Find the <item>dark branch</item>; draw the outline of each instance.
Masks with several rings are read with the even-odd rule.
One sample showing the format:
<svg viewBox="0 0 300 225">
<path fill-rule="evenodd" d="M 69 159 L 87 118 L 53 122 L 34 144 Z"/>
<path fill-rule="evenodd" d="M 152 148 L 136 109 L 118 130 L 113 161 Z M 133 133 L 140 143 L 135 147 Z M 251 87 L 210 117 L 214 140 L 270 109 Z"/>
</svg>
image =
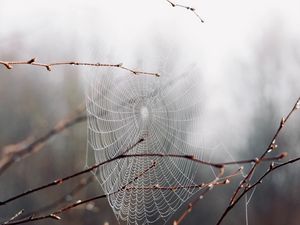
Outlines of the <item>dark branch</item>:
<svg viewBox="0 0 300 225">
<path fill-rule="evenodd" d="M 294 105 L 287 115 L 287 116 L 282 118 L 281 120 L 278 128 L 266 149 L 257 160 L 243 180 L 242 180 L 237 188 L 234 192 L 232 196 L 228 206 L 223 213 L 220 219 L 218 220 L 217 225 L 221 224 L 221 223 L 226 216 L 237 203 L 241 198 L 243 196 L 248 192 L 248 187 L 251 186 L 250 184 L 246 185 L 250 180 L 256 168 L 263 162 L 266 157 L 267 154 L 277 148 L 276 142 L 277 138 L 282 130 L 286 123 L 290 118 L 293 113 L 300 108 L 300 97 L 299 97 Z M 283 162 L 282 166 L 298 161 L 298 159 L 295 159 L 290 162 L 284 163 Z M 265 175 L 265 176 L 269 174 L 269 172 Z"/>
</svg>

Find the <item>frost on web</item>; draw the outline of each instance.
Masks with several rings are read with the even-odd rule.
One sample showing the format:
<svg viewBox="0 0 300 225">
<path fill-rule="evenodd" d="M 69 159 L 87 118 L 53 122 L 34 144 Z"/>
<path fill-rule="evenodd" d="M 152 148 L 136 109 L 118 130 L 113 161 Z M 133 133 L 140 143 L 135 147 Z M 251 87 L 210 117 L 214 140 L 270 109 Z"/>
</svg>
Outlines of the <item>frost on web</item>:
<svg viewBox="0 0 300 225">
<path fill-rule="evenodd" d="M 161 153 L 176 154 L 192 154 L 200 158 L 201 154 L 200 150 L 193 147 L 191 135 L 194 129 L 201 108 L 199 102 L 199 95 L 197 95 L 197 83 L 191 75 L 169 76 L 164 74 L 159 78 L 149 76 L 107 73 L 93 76 L 88 82 L 88 88 L 86 96 L 88 119 L 88 141 L 89 149 L 94 152 L 95 161 L 99 163 L 118 156 L 143 138 L 145 140 L 125 154 Z M 196 171 L 196 164 L 188 160 L 165 157 L 153 157 L 122 158 L 100 167 L 97 171 L 96 175 L 105 193 L 109 195 L 108 200 L 117 218 L 121 223 L 134 224 L 161 224 L 167 221 L 173 213 L 195 193 L 199 190 L 195 188 L 168 190 L 155 189 L 154 187 L 173 187 L 193 185 Z M 119 190 L 130 182 L 130 187 L 136 187 L 129 190 Z M 155 168 L 151 167 L 155 161 Z"/>
</svg>

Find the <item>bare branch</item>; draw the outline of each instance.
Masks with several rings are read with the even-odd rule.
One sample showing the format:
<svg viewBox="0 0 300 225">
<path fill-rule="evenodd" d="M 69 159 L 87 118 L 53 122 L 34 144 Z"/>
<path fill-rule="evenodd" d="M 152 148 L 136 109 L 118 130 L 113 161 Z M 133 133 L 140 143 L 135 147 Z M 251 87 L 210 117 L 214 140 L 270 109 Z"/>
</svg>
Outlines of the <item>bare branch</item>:
<svg viewBox="0 0 300 225">
<path fill-rule="evenodd" d="M 87 178 L 83 177 L 85 178 L 80 179 L 79 184 L 74 187 L 67 195 L 63 196 L 57 200 L 43 207 L 38 209 L 39 210 L 31 213 L 27 213 L 26 215 L 23 215 L 23 217 L 28 217 L 33 214 L 35 215 L 40 214 L 49 210 L 50 210 L 67 201 L 68 196 L 71 196 L 72 198 L 79 192 L 84 188 L 88 186 L 93 180 L 94 182 L 95 176 L 93 175 L 91 175 Z"/>
<path fill-rule="evenodd" d="M 81 114 L 85 108 L 84 104 L 81 104 L 74 113 L 67 116 L 63 119 L 58 122 L 55 126 L 44 135 L 36 139 L 32 140 L 32 138 L 28 138 L 23 141 L 19 143 L 3 147 L 1 151 L 0 162 L 0 175 L 11 165 L 15 162 L 27 156 L 32 153 L 40 150 L 49 139 L 61 132 L 70 127 L 86 120 L 86 116 Z"/>
<path fill-rule="evenodd" d="M 271 163 L 269 168 L 254 184 L 246 186 L 244 190 L 243 191 L 233 203 L 228 206 L 217 223 L 217 225 L 221 223 L 225 217 L 229 212 L 236 204 L 236 203 L 240 201 L 243 196 L 254 188 L 258 185 L 262 183 L 263 179 L 272 172 L 289 164 L 296 163 L 294 162 L 300 161 L 300 157 L 293 159 L 275 166 L 273 165 L 275 164 Z"/>
<path fill-rule="evenodd" d="M 11 225 L 16 224 L 20 224 L 30 222 L 47 219 L 53 219 L 58 220 L 62 219 L 58 215 L 62 214 L 62 213 L 81 205 L 100 199 L 109 197 L 108 196 L 116 194 L 122 191 L 133 191 L 139 189 L 150 189 L 154 190 L 158 189 L 168 191 L 175 191 L 179 189 L 199 188 L 204 190 L 201 195 L 202 196 L 207 192 L 213 188 L 211 187 L 229 184 L 229 179 L 239 174 L 241 170 L 240 169 L 236 172 L 230 175 L 223 177 L 217 179 L 217 178 L 210 182 L 205 184 L 193 185 L 185 186 L 165 187 L 161 187 L 157 185 L 153 186 L 145 187 L 139 187 L 129 186 L 135 181 L 146 174 L 146 172 L 154 168 L 157 163 L 153 161 L 152 165 L 139 174 L 135 177 L 129 182 L 118 190 L 114 192 L 105 195 L 99 195 L 82 201 L 80 200 L 77 201 L 60 209 L 46 215 L 36 216 L 32 215 L 20 220 L 7 223 Z M 223 169 L 220 173 L 220 175 L 223 174 Z"/>
<path fill-rule="evenodd" d="M 141 71 L 131 69 L 126 67 L 121 64 L 123 63 L 115 64 L 96 63 L 80 62 L 71 61 L 61 62 L 45 63 L 41 63 L 36 61 L 36 58 L 33 58 L 27 61 L 0 61 L 0 65 L 4 66 L 8 69 L 13 69 L 14 65 L 29 65 L 39 67 L 43 67 L 47 69 L 49 71 L 51 71 L 53 67 L 58 66 L 66 65 L 81 66 L 99 67 L 103 67 L 118 68 L 129 72 L 135 75 L 149 75 L 158 77 L 161 76 L 157 73 Z"/>
<path fill-rule="evenodd" d="M 65 177 L 57 179 L 51 182 L 33 189 L 30 189 L 22 193 L 16 195 L 8 199 L 1 202 L 0 201 L 0 206 L 8 203 L 20 198 L 41 190 L 48 188 L 52 186 L 59 185 L 68 180 L 89 172 L 90 172 L 98 168 L 103 165 L 107 164 L 119 159 L 125 158 L 150 157 L 167 157 L 180 158 L 193 161 L 196 163 L 214 167 L 220 170 L 221 171 L 219 172 L 223 174 L 224 170 L 224 165 L 230 165 L 237 164 L 240 162 L 238 161 L 234 162 L 214 163 L 197 159 L 192 155 L 188 155 L 166 154 L 158 154 L 160 153 L 154 154 L 146 154 L 148 153 L 142 154 L 123 154 L 128 152 L 141 142 L 145 140 L 144 139 L 140 139 L 137 143 L 133 145 L 124 151 L 124 153 L 115 157 L 100 163 L 98 163 L 86 169 Z M 249 163 L 253 162 L 253 159 L 249 160 L 239 161 L 245 163 Z M 271 159 L 278 159 L 278 160 L 282 158 L 282 153 L 280 156 L 276 157 L 272 157 Z M 264 161 L 268 161 L 267 159 Z"/>
<path fill-rule="evenodd" d="M 175 3 L 173 1 L 167 0 L 166 1 L 173 7 L 179 7 L 184 8 L 194 13 L 203 24 L 204 22 L 204 21 L 196 11 L 196 9 L 192 7 L 188 6 Z"/>
<path fill-rule="evenodd" d="M 99 199 L 108 197 L 109 196 L 125 190 L 126 190 L 127 185 L 129 185 L 131 184 L 141 177 L 145 175 L 145 173 L 152 169 L 156 166 L 156 162 L 154 161 L 151 166 L 146 169 L 142 172 L 136 176 L 130 181 L 125 185 L 116 191 L 108 194 L 100 195 L 81 201 L 81 200 L 76 201 L 76 202 L 66 206 L 62 208 L 47 215 L 41 216 L 36 216 L 32 215 L 26 218 L 20 220 L 7 223 L 5 224 L 11 224 L 9 225 L 16 224 L 20 224 L 30 222 L 47 219 L 49 218 L 52 219 L 59 220 L 61 219 L 58 215 L 63 213 L 80 205 L 82 205 Z"/>
<path fill-rule="evenodd" d="M 24 211 L 24 209 L 23 209 L 18 212 L 12 217 L 8 220 L 3 223 L 3 224 L 7 224 L 11 222 L 21 215 Z"/>
<path fill-rule="evenodd" d="M 122 155 L 120 155 L 113 158 L 100 163 L 98 163 L 86 169 L 73 174 L 62 178 L 57 179 L 49 183 L 38 187 L 33 189 L 30 189 L 22 193 L 12 197 L 4 201 L 2 201 L 0 202 L 0 206 L 3 205 L 4 205 L 15 200 L 28 195 L 35 192 L 48 188 L 52 186 L 59 185 L 68 180 L 81 175 L 92 171 L 96 169 L 101 166 L 116 160 L 122 158 Z M 140 139 L 138 142 L 130 147 L 128 148 L 130 149 L 134 148 L 137 145 L 143 141 L 144 141 L 144 139 Z"/>
<path fill-rule="evenodd" d="M 300 97 L 299 97 L 294 105 L 287 115 L 287 116 L 282 118 L 281 120 L 278 128 L 266 149 L 262 154 L 257 160 L 243 180 L 242 180 L 237 188 L 234 192 L 232 196 L 228 206 L 223 213 L 220 219 L 218 220 L 217 225 L 221 224 L 221 223 L 226 216 L 241 198 L 243 196 L 248 192 L 248 188 L 247 187 L 251 186 L 250 184 L 246 185 L 249 181 L 258 165 L 260 165 L 262 161 L 263 162 L 265 157 L 268 153 L 273 151 L 277 147 L 276 142 L 276 140 L 286 123 L 294 112 L 298 109 L 300 108 Z M 297 159 L 286 163 L 282 164 L 282 166 L 298 161 Z M 265 176 L 269 174 L 269 172 L 265 175 Z M 242 193 L 240 193 L 242 189 L 243 189 Z"/>
<path fill-rule="evenodd" d="M 226 185 L 230 183 L 230 179 L 237 176 L 238 175 L 240 175 L 243 169 L 242 167 L 236 171 L 229 175 L 223 177 L 224 171 L 225 170 L 221 170 L 219 174 L 212 182 L 208 183 L 203 186 L 203 190 L 199 195 L 198 193 L 198 197 L 193 200 L 193 201 L 189 203 L 187 208 L 181 215 L 178 220 L 174 220 L 173 223 L 173 225 L 178 225 L 191 213 L 193 208 L 198 202 L 204 198 L 205 194 L 206 194 L 216 186 L 222 185 Z"/>
</svg>

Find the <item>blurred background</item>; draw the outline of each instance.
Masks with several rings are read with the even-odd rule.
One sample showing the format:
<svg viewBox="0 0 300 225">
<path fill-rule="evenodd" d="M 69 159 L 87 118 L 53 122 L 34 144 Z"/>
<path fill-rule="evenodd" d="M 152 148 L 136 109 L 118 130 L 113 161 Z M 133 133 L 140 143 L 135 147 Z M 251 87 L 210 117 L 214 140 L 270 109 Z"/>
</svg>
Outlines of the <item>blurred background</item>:
<svg viewBox="0 0 300 225">
<path fill-rule="evenodd" d="M 18 1 L 0 0 L 0 61 L 19 60 L 28 60 L 36 56 L 39 62 L 70 61 L 112 63 L 122 63 L 129 68 L 160 73 L 185 73 L 191 71 L 199 75 L 199 98 L 202 102 L 201 117 L 197 132 L 203 133 L 208 146 L 217 146 L 216 155 L 237 159 L 254 158 L 264 151 L 277 128 L 280 120 L 290 109 L 300 94 L 300 2 L 296 0 L 281 1 L 277 0 L 228 1 L 206 0 L 176 1 L 182 4 L 195 7 L 198 14 L 206 21 L 202 24 L 194 14 L 183 8 L 172 7 L 165 0 L 132 0 L 50 1 L 38 0 Z M 75 110 L 85 99 L 84 79 L 91 74 L 108 72 L 100 68 L 93 68 L 65 66 L 56 67 L 50 72 L 43 68 L 16 65 L 12 71 L 0 66 L 0 148 L 22 141 L 31 136 L 38 137 L 45 133 L 64 117 Z M 0 200 L 84 168 L 86 161 L 87 130 L 84 122 L 68 129 L 50 140 L 42 150 L 12 165 L 0 178 Z M 299 162 L 282 169 L 267 177 L 255 192 L 247 207 L 242 201 L 228 216 L 223 224 L 246 224 L 246 208 L 249 224 L 296 225 L 300 220 L 300 193 Z M 23 208 L 26 213 L 35 212 L 62 197 L 67 196 L 62 205 L 69 201 L 86 198 L 103 193 L 96 182 L 92 182 L 73 198 L 67 194 L 80 182 L 79 178 L 56 187 L 26 197 L 1 208 L 0 218 L 4 221 Z M 194 209 L 182 224 L 215 224 L 225 207 L 236 184 L 212 190 Z M 102 199 L 92 204 L 71 210 L 63 215 L 61 221 L 40 221 L 35 224 L 118 224 L 106 200 Z M 290 159 L 300 155 L 300 116 L 297 112 L 291 119 L 278 140 L 278 152 L 287 151 Z"/>
</svg>

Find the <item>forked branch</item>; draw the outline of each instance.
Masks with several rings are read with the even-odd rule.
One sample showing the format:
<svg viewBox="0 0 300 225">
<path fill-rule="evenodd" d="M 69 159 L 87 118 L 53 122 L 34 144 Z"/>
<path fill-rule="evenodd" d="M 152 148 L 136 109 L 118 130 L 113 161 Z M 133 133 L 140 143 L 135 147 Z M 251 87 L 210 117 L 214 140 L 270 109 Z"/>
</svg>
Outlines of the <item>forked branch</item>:
<svg viewBox="0 0 300 225">
<path fill-rule="evenodd" d="M 138 179 L 143 176 L 150 170 L 156 167 L 156 163 L 157 162 L 153 161 L 152 165 L 137 175 L 130 181 L 125 185 L 116 191 L 108 194 L 100 195 L 84 200 L 83 201 L 79 200 L 74 203 L 68 205 L 47 215 L 39 216 L 32 215 L 23 219 L 22 219 L 15 221 L 11 221 L 14 219 L 11 219 L 7 222 L 6 222 L 1 225 L 7 224 L 11 224 L 9 225 L 16 224 L 21 224 L 25 223 L 30 222 L 47 219 L 53 219 L 58 220 L 62 219 L 57 215 L 63 214 L 62 213 L 79 206 L 96 200 L 108 197 L 108 196 L 113 195 L 125 190 L 127 186 L 133 183 Z"/>
<path fill-rule="evenodd" d="M 83 170 L 62 178 L 57 179 L 51 182 L 38 187 L 33 189 L 31 189 L 0 202 L 0 206 L 6 204 L 15 200 L 36 192 L 40 191 L 53 186 L 59 185 L 66 181 L 87 173 L 93 171 L 98 168 L 104 165 L 120 159 L 129 158 L 137 158 L 142 157 L 147 158 L 156 157 L 160 157 L 179 158 L 193 161 L 200 164 L 214 167 L 220 170 L 220 173 L 223 174 L 225 165 L 233 165 L 240 164 L 240 162 L 247 163 L 252 163 L 254 159 L 233 162 L 215 163 L 198 159 L 191 155 L 186 155 L 166 154 L 126 154 L 122 154 L 115 157 L 94 165 Z M 144 141 L 144 139 L 140 139 L 139 141 L 127 149 L 125 153 L 137 146 L 140 143 Z M 287 154 L 282 154 L 277 157 L 269 158 L 273 161 L 275 159 L 279 160 L 283 158 Z M 265 161 L 268 161 L 267 157 Z"/>
<path fill-rule="evenodd" d="M 278 166 L 271 166 L 269 170 L 260 178 L 253 184 L 252 185 L 249 183 L 252 176 L 258 166 L 263 162 L 266 157 L 267 154 L 271 152 L 275 149 L 277 148 L 276 141 L 280 133 L 285 126 L 286 122 L 288 121 L 292 114 L 300 108 L 300 97 L 299 97 L 289 112 L 286 117 L 282 117 L 281 122 L 280 120 L 279 126 L 269 144 L 266 149 L 256 161 L 248 173 L 245 177 L 240 183 L 236 190 L 234 192 L 232 196 L 228 206 L 223 213 L 217 223 L 217 225 L 221 224 L 225 217 L 240 200 L 243 196 L 260 183 L 264 177 L 274 170 L 283 166 L 299 161 L 299 158 L 296 158 L 285 163 L 281 164 Z"/>
</svg>

